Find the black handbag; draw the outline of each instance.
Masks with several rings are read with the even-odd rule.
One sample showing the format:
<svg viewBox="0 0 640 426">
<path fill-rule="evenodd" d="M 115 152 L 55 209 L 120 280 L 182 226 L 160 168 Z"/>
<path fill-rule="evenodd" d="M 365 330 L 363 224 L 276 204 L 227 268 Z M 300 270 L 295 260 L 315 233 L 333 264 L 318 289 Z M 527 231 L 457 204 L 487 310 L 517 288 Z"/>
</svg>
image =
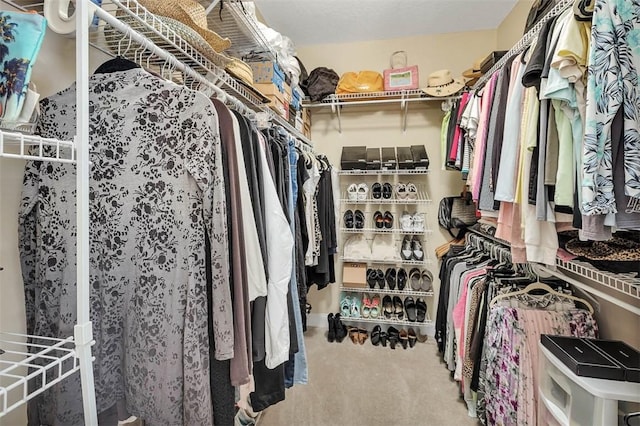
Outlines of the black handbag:
<svg viewBox="0 0 640 426">
<path fill-rule="evenodd" d="M 339 76 L 334 70 L 324 67 L 318 67 L 311 71 L 308 78 L 305 83 L 306 89 L 311 100 L 315 102 L 320 101 L 329 95 L 334 94 L 339 80 Z"/>
<path fill-rule="evenodd" d="M 471 194 L 467 193 L 460 196 L 445 197 L 440 202 L 438 212 L 438 221 L 440 226 L 446 229 L 453 238 L 458 238 L 464 235 L 468 227 L 477 223 L 476 210 L 475 204 L 471 198 Z M 459 230 L 457 235 L 451 231 L 455 229 Z"/>
</svg>

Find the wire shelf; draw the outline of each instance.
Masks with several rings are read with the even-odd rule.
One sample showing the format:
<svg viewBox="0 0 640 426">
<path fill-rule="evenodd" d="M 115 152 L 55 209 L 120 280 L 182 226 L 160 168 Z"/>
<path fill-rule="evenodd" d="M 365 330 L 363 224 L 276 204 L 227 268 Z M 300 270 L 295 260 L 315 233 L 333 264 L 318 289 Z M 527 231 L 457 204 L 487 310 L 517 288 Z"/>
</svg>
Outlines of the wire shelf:
<svg viewBox="0 0 640 426">
<path fill-rule="evenodd" d="M 361 263 L 374 264 L 397 265 L 408 265 L 423 266 L 432 263 L 431 259 L 426 259 L 422 261 L 411 260 L 393 259 L 358 259 L 352 258 L 340 257 L 341 262 Z"/>
<path fill-rule="evenodd" d="M 574 260 L 567 262 L 557 258 L 556 263 L 558 267 L 566 271 L 590 280 L 595 281 L 601 284 L 640 301 L 640 278 L 632 274 L 617 274 L 606 271 L 598 270 L 588 263 Z"/>
<path fill-rule="evenodd" d="M 51 387 L 80 370 L 79 360 L 76 356 L 73 338 L 59 339 L 0 332 L 0 419 L 9 412 Z"/>
<path fill-rule="evenodd" d="M 364 176 L 375 175 L 373 176 L 382 175 L 424 175 L 430 173 L 429 169 L 382 169 L 380 170 L 341 170 L 337 173 L 342 176 Z"/>
<path fill-rule="evenodd" d="M 413 235 L 425 235 L 430 234 L 434 231 L 428 229 L 421 231 L 408 231 L 400 229 L 390 229 L 368 228 L 357 229 L 351 228 L 346 228 L 342 227 L 344 228 L 340 228 L 340 232 L 345 233 L 354 233 L 352 234 L 362 233 L 390 234 Z"/>
<path fill-rule="evenodd" d="M 381 313 L 377 318 L 357 318 L 340 316 L 341 321 L 348 323 L 376 323 L 381 324 L 402 325 L 414 327 L 428 326 L 434 322 L 430 319 L 427 319 L 423 322 L 412 322 L 407 320 L 389 319 L 384 318 Z"/>
<path fill-rule="evenodd" d="M 0 130 L 0 157 L 32 160 L 49 161 L 54 161 L 68 163 L 72 163 L 76 161 L 75 154 L 75 142 L 44 138 L 37 136 L 15 132 L 11 132 Z"/>
<path fill-rule="evenodd" d="M 423 91 L 419 89 L 413 90 L 385 91 L 380 92 L 360 93 L 336 94 L 332 94 L 326 97 L 322 100 L 318 102 L 313 102 L 308 99 L 304 99 L 303 107 L 314 108 L 331 106 L 333 104 L 340 103 L 340 105 L 355 105 L 387 103 L 395 102 L 399 103 L 405 101 L 443 101 L 460 98 L 459 96 L 441 97 L 430 97 Z"/>
<path fill-rule="evenodd" d="M 433 297 L 434 293 L 433 291 L 415 291 L 410 289 L 400 290 L 381 289 L 377 288 L 373 289 L 369 288 L 370 287 L 363 288 L 341 287 L 341 291 L 347 292 L 362 293 L 368 293 L 375 294 L 379 293 L 392 295 L 405 296 L 429 297 Z"/>
<path fill-rule="evenodd" d="M 340 202 L 344 204 L 370 204 L 389 205 L 396 204 L 403 205 L 426 204 L 430 204 L 432 200 L 429 198 L 428 194 L 424 191 L 418 191 L 416 199 L 394 199 L 396 198 L 386 199 L 382 198 L 378 199 L 371 198 L 367 198 L 363 200 L 353 200 L 348 198 L 347 194 L 343 194 Z"/>
</svg>

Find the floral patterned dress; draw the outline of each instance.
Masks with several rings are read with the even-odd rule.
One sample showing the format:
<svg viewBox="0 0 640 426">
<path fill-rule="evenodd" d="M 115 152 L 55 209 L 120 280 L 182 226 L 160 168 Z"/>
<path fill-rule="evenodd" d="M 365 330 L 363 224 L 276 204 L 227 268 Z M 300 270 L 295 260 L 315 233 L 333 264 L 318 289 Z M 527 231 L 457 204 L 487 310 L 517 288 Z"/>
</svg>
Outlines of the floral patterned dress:
<svg viewBox="0 0 640 426">
<path fill-rule="evenodd" d="M 154 425 L 196 425 L 213 424 L 209 369 L 210 344 L 207 320 L 209 311 L 213 317 L 216 359 L 230 359 L 233 355 L 233 328 L 228 270 L 226 212 L 217 117 L 213 106 L 205 96 L 137 70 L 96 75 L 90 77 L 90 298 L 94 340 L 94 373 L 99 413 L 125 397 L 128 411 Z M 26 296 L 28 331 L 33 334 L 57 337 L 72 336 L 76 317 L 75 165 L 29 161 L 26 168 L 20 217 L 20 247 Z M 29 405 L 29 424 L 60 425 L 83 425 L 79 375 L 75 375 L 34 400 Z M 39 131 L 45 137 L 71 139 L 75 133 L 75 86 L 44 100 Z M 211 265 L 205 265 L 205 234 L 211 241 Z M 207 306 L 207 285 L 212 285 L 213 306 Z M 212 282 L 207 284 L 206 269 L 211 268 Z"/>
</svg>

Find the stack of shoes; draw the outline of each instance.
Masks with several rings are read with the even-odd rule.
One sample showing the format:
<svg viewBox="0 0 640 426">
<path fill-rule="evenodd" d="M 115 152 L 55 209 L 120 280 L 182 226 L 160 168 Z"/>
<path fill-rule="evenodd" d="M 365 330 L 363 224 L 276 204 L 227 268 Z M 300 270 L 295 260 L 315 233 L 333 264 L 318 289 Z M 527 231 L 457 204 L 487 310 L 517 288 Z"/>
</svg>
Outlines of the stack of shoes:
<svg viewBox="0 0 640 426">
<path fill-rule="evenodd" d="M 341 343 L 347 335 L 347 330 L 346 326 L 342 322 L 340 313 L 334 314 L 329 312 L 328 317 L 328 341 Z"/>
</svg>

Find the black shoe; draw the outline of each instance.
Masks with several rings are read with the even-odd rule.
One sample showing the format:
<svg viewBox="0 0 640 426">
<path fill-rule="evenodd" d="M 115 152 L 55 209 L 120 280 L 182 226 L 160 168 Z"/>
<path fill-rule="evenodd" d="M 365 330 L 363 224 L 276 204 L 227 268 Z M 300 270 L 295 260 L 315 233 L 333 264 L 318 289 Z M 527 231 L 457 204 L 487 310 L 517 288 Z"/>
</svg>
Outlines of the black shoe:
<svg viewBox="0 0 640 426">
<path fill-rule="evenodd" d="M 335 332 L 334 315 L 333 313 L 329 313 L 328 316 L 328 341 L 330 342 L 334 342 L 336 336 Z"/>
<path fill-rule="evenodd" d="M 372 198 L 376 199 L 380 199 L 383 195 L 382 191 L 383 189 L 382 185 L 379 183 L 377 182 L 373 184 L 371 188 L 372 194 Z"/>
<path fill-rule="evenodd" d="M 385 279 L 388 286 L 390 290 L 395 290 L 396 286 L 396 269 L 394 268 L 388 268 L 386 271 L 385 275 Z"/>
<path fill-rule="evenodd" d="M 376 325 L 371 333 L 371 343 L 375 346 L 376 346 L 380 345 L 381 341 L 381 329 L 380 325 Z"/>
<path fill-rule="evenodd" d="M 388 331 L 387 329 L 387 334 L 389 342 L 391 349 L 395 349 L 396 344 L 399 342 L 399 331 L 394 327 L 389 327 Z"/>
<path fill-rule="evenodd" d="M 354 227 L 354 215 L 352 210 L 346 210 L 343 216 L 344 220 L 344 224 L 345 228 L 350 229 Z"/>
<path fill-rule="evenodd" d="M 394 312 L 393 304 L 391 296 L 387 295 L 386 294 L 383 298 L 382 304 L 382 308 L 384 316 L 387 319 L 391 319 Z"/>
<path fill-rule="evenodd" d="M 379 229 L 383 229 L 385 225 L 385 220 L 383 215 L 380 211 L 376 211 L 373 216 L 374 223 L 376 228 Z"/>
<path fill-rule="evenodd" d="M 367 272 L 366 279 L 368 286 L 372 289 L 374 289 L 377 282 L 377 270 L 373 269 L 368 269 Z"/>
<path fill-rule="evenodd" d="M 423 298 L 418 298 L 416 301 L 416 309 L 417 313 L 416 318 L 418 322 L 424 322 L 426 318 L 427 308 L 427 307 L 426 303 Z"/>
<path fill-rule="evenodd" d="M 386 211 L 384 214 L 384 228 L 389 229 L 393 228 L 393 224 L 394 218 L 390 211 Z"/>
<path fill-rule="evenodd" d="M 385 199 L 390 199 L 392 195 L 393 189 L 393 188 L 390 183 L 386 182 L 382 185 L 382 197 Z"/>
<path fill-rule="evenodd" d="M 376 269 L 376 280 L 380 289 L 383 289 L 385 286 L 385 276 L 382 270 L 380 269 Z"/>
<path fill-rule="evenodd" d="M 354 227 L 357 229 L 363 229 L 364 227 L 365 220 L 365 216 L 363 212 L 357 209 L 354 213 Z"/>
<path fill-rule="evenodd" d="M 394 313 L 398 320 L 402 320 L 404 317 L 404 312 L 403 303 L 401 298 L 397 296 L 394 296 L 393 299 Z"/>
<path fill-rule="evenodd" d="M 334 320 L 335 338 L 336 342 L 341 343 L 347 335 L 348 334 L 346 326 L 342 323 L 341 319 L 341 315 L 342 314 L 338 313 L 334 315 Z"/>
<path fill-rule="evenodd" d="M 406 270 L 403 268 L 398 268 L 396 276 L 397 286 L 398 290 L 403 291 L 406 286 L 407 281 L 408 279 Z"/>
<path fill-rule="evenodd" d="M 411 297 L 407 297 L 404 301 L 404 307 L 407 317 L 408 321 L 415 322 L 417 318 L 417 308 L 413 298 Z"/>
</svg>

